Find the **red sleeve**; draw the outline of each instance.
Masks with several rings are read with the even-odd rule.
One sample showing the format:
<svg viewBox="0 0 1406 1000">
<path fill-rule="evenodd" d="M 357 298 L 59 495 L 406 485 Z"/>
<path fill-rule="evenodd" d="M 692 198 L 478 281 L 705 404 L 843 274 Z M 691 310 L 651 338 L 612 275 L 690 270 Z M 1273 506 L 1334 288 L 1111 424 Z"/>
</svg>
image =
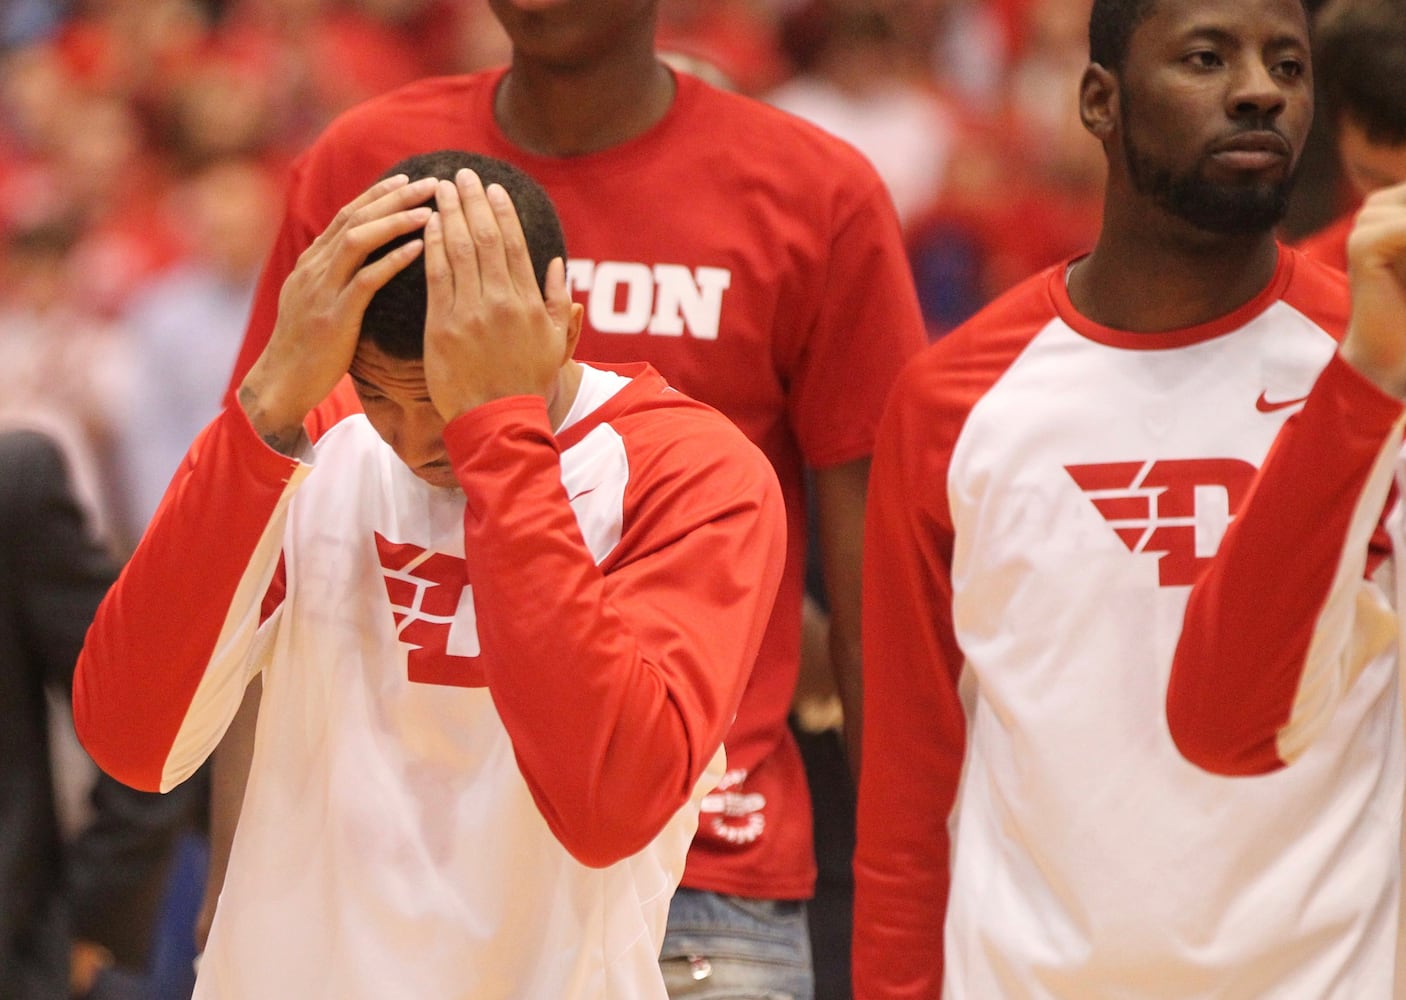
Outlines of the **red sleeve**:
<svg viewBox="0 0 1406 1000">
<path fill-rule="evenodd" d="M 949 824 L 965 754 L 966 722 L 957 690 L 964 660 L 954 634 L 950 569 L 954 537 L 945 484 L 952 437 L 929 410 L 918 370 L 910 369 L 896 387 L 878 434 L 869 486 L 864 547 L 863 602 L 864 724 L 854 877 L 853 985 L 856 1000 L 941 997 L 943 974 L 943 932 L 950 880 Z"/>
<path fill-rule="evenodd" d="M 822 273 L 816 276 L 813 295 L 819 307 L 795 367 L 788 372 L 787 406 L 807 466 L 826 468 L 869 456 L 888 392 L 903 365 L 926 344 L 926 331 L 896 213 L 881 182 L 870 168 L 841 193 L 856 200 L 839 208 Z"/>
<path fill-rule="evenodd" d="M 1395 641 L 1370 593 L 1376 585 L 1364 579 L 1393 477 L 1404 417 L 1401 401 L 1385 396 L 1336 354 L 1320 377 L 1303 410 L 1286 424 L 1212 562 L 1191 593 L 1167 691 L 1167 712 L 1171 733 L 1184 757 L 1210 771 L 1232 775 L 1263 774 L 1285 765 L 1326 721 L 1365 660 Z"/>
<path fill-rule="evenodd" d="M 277 569 L 286 504 L 309 468 L 268 448 L 256 435 L 241 407 L 225 410 L 198 438 L 175 476 L 140 544 L 100 606 L 77 664 L 73 701 L 75 724 L 82 743 L 101 768 L 128 785 L 145 790 L 168 790 L 194 772 L 217 744 L 239 704 L 251 673 L 252 653 L 261 618 L 260 604 Z"/>
<path fill-rule="evenodd" d="M 634 449 L 626 436 L 631 471 L 621 541 L 599 568 L 585 545 L 562 484 L 559 456 L 542 400 L 517 396 L 477 408 L 451 422 L 444 436 L 466 497 L 465 546 L 469 577 L 494 583 L 474 593 L 481 644 L 513 652 L 491 660 L 488 686 L 533 797 L 555 835 L 578 860 L 593 867 L 611 864 L 641 849 L 689 799 L 735 712 L 775 597 L 784 555 L 784 514 L 775 475 L 760 453 L 712 412 L 663 448 Z M 668 425 L 677 418 L 648 410 L 642 419 Z"/>
</svg>

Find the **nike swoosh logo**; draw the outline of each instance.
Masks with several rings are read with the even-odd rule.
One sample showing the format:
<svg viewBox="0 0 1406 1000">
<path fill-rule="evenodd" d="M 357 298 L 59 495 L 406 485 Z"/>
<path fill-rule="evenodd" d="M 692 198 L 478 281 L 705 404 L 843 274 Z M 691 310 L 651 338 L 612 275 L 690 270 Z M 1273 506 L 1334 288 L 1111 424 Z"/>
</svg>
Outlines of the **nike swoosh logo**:
<svg viewBox="0 0 1406 1000">
<path fill-rule="evenodd" d="M 1262 392 L 1257 399 L 1255 405 L 1257 410 L 1263 413 L 1270 413 L 1302 404 L 1306 401 L 1307 396 L 1300 397 L 1284 400 L 1269 401 L 1266 393 Z"/>
</svg>

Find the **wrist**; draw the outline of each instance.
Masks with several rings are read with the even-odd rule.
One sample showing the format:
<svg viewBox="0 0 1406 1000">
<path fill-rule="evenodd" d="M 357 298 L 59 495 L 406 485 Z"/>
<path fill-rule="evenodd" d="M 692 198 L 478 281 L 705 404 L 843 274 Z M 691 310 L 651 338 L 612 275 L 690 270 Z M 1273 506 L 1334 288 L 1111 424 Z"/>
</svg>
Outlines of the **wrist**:
<svg viewBox="0 0 1406 1000">
<path fill-rule="evenodd" d="M 247 378 L 238 391 L 238 401 L 254 430 L 267 445 L 282 454 L 293 457 L 303 435 L 303 426 L 308 410 L 295 406 L 280 406 L 261 391 Z"/>
<path fill-rule="evenodd" d="M 1340 355 L 1353 369 L 1387 395 L 1397 399 L 1406 399 L 1406 359 L 1380 357 L 1370 351 L 1359 349 L 1350 336 L 1340 348 Z"/>
</svg>

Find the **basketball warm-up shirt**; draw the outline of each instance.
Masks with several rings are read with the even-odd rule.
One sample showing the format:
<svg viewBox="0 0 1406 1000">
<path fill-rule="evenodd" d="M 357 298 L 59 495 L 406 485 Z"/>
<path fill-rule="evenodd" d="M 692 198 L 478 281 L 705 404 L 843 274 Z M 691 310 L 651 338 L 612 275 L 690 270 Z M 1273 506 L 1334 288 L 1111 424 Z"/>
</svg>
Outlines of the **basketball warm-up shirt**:
<svg viewBox="0 0 1406 1000">
<path fill-rule="evenodd" d="M 903 363 L 925 344 L 923 324 L 894 209 L 880 178 L 856 150 L 810 124 L 745 96 L 719 90 L 686 73 L 676 73 L 676 98 L 661 121 L 634 139 L 602 151 L 566 157 L 537 156 L 514 145 L 495 122 L 492 105 L 505 71 L 422 80 L 362 104 L 339 117 L 298 160 L 290 177 L 287 213 L 258 290 L 234 386 L 269 340 L 282 282 L 302 252 L 340 209 L 395 163 L 412 154 L 446 148 L 476 151 L 515 164 L 543 186 L 557 207 L 567 237 L 567 284 L 586 312 L 576 356 L 587 362 L 648 362 L 679 390 L 727 414 L 772 461 L 787 502 L 788 552 L 775 610 L 727 744 L 728 774 L 705 808 L 683 883 L 692 888 L 769 899 L 809 898 L 816 877 L 807 776 L 787 721 L 798 674 L 806 541 L 805 468 L 823 469 L 868 457 L 887 392 Z"/>
<path fill-rule="evenodd" d="M 78 668 L 74 711 L 85 746 L 112 774 L 137 787 L 166 789 L 190 775 L 216 746 L 255 671 L 263 671 L 263 697 L 253 764 L 226 880 L 195 990 L 202 1000 L 625 998 L 663 998 L 658 957 L 669 899 L 680 877 L 703 797 L 722 777 L 721 739 L 739 701 L 782 568 L 784 528 L 779 490 L 767 461 L 723 416 L 671 389 L 643 364 L 624 374 L 587 367 L 571 413 L 554 435 L 540 397 L 512 397 L 477 407 L 448 424 L 444 439 L 463 491 L 431 487 L 412 475 L 359 412 L 332 425 L 303 462 L 269 450 L 237 406 L 226 409 L 195 443 L 142 543 L 97 616 Z"/>
<path fill-rule="evenodd" d="M 1382 526 L 1395 527 L 1390 493 L 1403 409 L 1336 356 L 1348 306 L 1344 276 L 1284 249 L 1271 284 L 1251 303 L 1204 327 L 1133 335 L 1095 325 L 1073 310 L 1062 265 L 1027 281 L 910 365 L 892 396 L 879 436 L 870 490 L 865 583 L 866 726 L 857 853 L 856 998 L 1177 998 L 1181 1000 L 1358 1000 L 1392 994 L 1404 764 L 1397 697 L 1393 569 Z M 1180 682 L 1167 697 L 1174 657 Z"/>
</svg>

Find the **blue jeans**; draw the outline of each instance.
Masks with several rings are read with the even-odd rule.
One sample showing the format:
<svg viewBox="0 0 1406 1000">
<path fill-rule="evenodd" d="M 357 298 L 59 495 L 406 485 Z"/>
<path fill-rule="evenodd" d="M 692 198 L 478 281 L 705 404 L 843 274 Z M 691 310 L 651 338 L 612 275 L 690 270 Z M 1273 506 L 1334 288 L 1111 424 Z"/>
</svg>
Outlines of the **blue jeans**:
<svg viewBox="0 0 1406 1000">
<path fill-rule="evenodd" d="M 814 1000 L 814 985 L 805 902 L 759 900 L 680 888 L 671 902 L 660 962 L 670 1000 Z"/>
</svg>

